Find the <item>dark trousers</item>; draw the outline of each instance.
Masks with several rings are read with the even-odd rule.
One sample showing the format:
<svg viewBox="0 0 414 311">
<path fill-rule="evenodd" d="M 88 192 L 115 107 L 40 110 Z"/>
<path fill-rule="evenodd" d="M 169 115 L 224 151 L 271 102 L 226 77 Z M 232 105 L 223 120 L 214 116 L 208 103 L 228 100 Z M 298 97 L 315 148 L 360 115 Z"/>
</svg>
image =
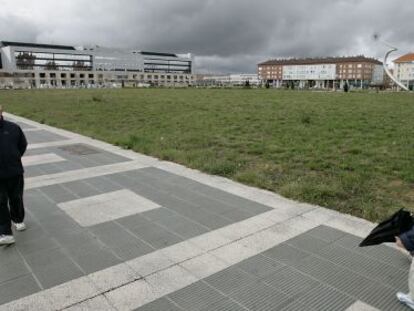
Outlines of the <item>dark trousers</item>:
<svg viewBox="0 0 414 311">
<path fill-rule="evenodd" d="M 12 233 L 11 224 L 12 220 L 15 223 L 19 223 L 23 222 L 25 214 L 23 201 L 24 179 L 23 175 L 19 175 L 17 176 L 5 179 L 0 179 L 0 235 L 11 235 Z"/>
</svg>

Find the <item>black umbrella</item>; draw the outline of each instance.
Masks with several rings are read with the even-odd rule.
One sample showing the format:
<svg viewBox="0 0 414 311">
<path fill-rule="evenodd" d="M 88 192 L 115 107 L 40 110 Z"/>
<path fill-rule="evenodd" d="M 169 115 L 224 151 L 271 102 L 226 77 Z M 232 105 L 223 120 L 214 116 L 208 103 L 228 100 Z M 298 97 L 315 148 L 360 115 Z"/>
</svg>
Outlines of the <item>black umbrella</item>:
<svg viewBox="0 0 414 311">
<path fill-rule="evenodd" d="M 370 234 L 359 244 L 360 247 L 376 245 L 386 242 L 395 242 L 395 236 L 398 236 L 412 228 L 414 224 L 414 222 L 410 212 L 401 209 L 393 215 L 388 219 L 382 222 L 376 227 L 372 230 Z"/>
</svg>

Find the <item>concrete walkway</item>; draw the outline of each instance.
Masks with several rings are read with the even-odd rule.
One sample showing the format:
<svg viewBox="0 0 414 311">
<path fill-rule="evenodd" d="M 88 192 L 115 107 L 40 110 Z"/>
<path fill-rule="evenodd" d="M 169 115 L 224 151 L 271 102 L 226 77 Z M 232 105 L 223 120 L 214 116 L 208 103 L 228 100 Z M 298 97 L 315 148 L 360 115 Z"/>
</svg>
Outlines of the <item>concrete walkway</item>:
<svg viewBox="0 0 414 311">
<path fill-rule="evenodd" d="M 334 212 L 320 207 L 294 202 L 270 192 L 248 187 L 220 177 L 211 176 L 168 162 L 161 161 L 85 137 L 7 114 L 5 118 L 19 122 L 27 135 L 30 145 L 24 160 L 26 171 L 26 202 L 28 231 L 15 233 L 17 242 L 14 246 L 0 248 L 0 311 L 21 310 L 188 310 L 389 310 L 407 310 L 395 298 L 396 291 L 407 291 L 407 276 L 411 258 L 389 246 L 358 248 L 358 243 L 375 225 L 364 220 Z"/>
</svg>

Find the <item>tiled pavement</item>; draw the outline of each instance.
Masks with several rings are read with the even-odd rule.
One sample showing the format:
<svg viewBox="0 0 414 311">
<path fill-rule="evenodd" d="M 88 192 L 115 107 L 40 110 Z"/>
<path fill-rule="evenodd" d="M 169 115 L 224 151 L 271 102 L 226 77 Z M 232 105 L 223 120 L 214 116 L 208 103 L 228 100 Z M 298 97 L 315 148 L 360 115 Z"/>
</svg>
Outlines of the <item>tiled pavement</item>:
<svg viewBox="0 0 414 311">
<path fill-rule="evenodd" d="M 387 246 L 357 248 L 358 242 L 375 226 L 366 221 L 317 207 L 291 201 L 269 192 L 241 185 L 223 178 L 208 175 L 171 163 L 163 162 L 75 134 L 46 126 L 14 116 L 6 115 L 21 125 L 31 145 L 24 159 L 26 175 L 27 232 L 16 232 L 17 245 L 0 248 L 0 310 L 229 310 L 406 310 L 395 300 L 396 291 L 407 291 L 407 278 L 410 261 L 407 255 Z"/>
</svg>

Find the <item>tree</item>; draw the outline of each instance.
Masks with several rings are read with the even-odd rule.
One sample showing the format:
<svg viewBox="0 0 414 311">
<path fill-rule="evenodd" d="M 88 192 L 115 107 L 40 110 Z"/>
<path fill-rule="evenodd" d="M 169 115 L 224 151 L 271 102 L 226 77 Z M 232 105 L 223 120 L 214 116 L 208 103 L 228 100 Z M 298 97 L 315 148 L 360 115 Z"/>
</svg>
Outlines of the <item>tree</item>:
<svg viewBox="0 0 414 311">
<path fill-rule="evenodd" d="M 76 71 L 84 71 L 88 70 L 88 68 L 85 64 L 84 62 L 80 61 L 75 61 L 73 64 L 73 69 Z"/>
<path fill-rule="evenodd" d="M 270 88 L 270 84 L 269 81 L 266 81 L 265 87 L 268 89 Z"/>
<path fill-rule="evenodd" d="M 21 69 L 33 69 L 35 62 L 36 56 L 32 55 L 31 53 L 25 52 L 20 52 L 16 57 L 16 65 Z"/>
<path fill-rule="evenodd" d="M 57 70 L 58 68 L 57 64 L 53 61 L 48 61 L 45 65 L 45 70 Z"/>
</svg>

